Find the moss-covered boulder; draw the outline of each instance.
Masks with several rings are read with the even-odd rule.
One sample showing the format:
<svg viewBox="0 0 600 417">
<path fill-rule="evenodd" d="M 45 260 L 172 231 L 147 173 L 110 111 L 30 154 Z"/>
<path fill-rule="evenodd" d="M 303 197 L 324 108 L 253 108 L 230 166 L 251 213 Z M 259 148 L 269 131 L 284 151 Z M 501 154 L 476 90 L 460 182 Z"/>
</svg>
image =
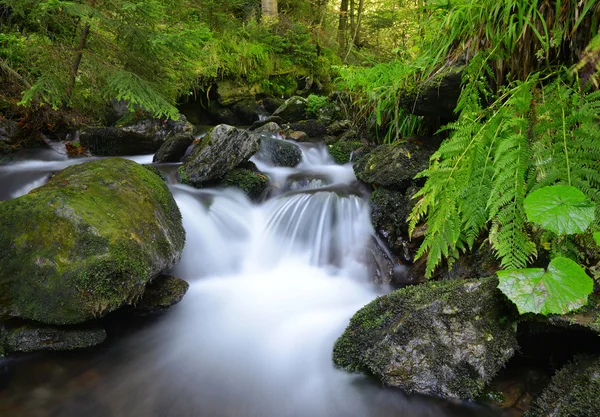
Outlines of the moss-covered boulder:
<svg viewBox="0 0 600 417">
<path fill-rule="evenodd" d="M 376 299 L 357 312 L 344 333 L 335 343 L 333 359 L 336 365 L 348 370 L 372 373 L 387 385 L 400 387 L 408 392 L 415 392 L 446 397 L 475 398 L 513 354 L 517 346 L 516 329 L 512 320 L 513 310 L 507 303 L 504 296 L 496 289 L 497 279 L 485 279 L 476 281 L 455 281 L 433 282 L 413 287 L 404 288 Z"/>
<path fill-rule="evenodd" d="M 142 166 L 128 160 L 112 158 L 72 166 L 60 172 L 45 185 L 20 198 L 0 203 L 0 313 L 52 324 L 75 324 L 104 315 L 124 305 L 133 303 L 143 294 L 146 284 L 179 261 L 185 240 L 185 235 L 179 210 L 167 186 L 163 180 Z"/>
<path fill-rule="evenodd" d="M 205 183 L 218 179 L 237 166 L 246 161 L 260 149 L 260 137 L 254 133 L 227 125 L 217 125 L 201 140 L 196 143 L 183 168 L 180 172 L 187 182 L 195 186 L 201 186 Z"/>
<path fill-rule="evenodd" d="M 170 137 L 164 142 L 156 153 L 153 158 L 153 163 L 168 163 L 181 162 L 188 148 L 194 140 L 193 134 L 178 134 Z"/>
<path fill-rule="evenodd" d="M 354 166 L 354 170 L 358 179 L 364 183 L 396 189 L 400 191 L 405 191 L 408 187 L 414 183 L 413 178 L 420 172 L 428 167 L 430 158 L 435 148 L 412 142 L 397 142 L 393 144 L 387 144 L 381 145 L 360 159 Z"/>
<path fill-rule="evenodd" d="M 290 167 L 294 167 L 300 163 L 302 159 L 302 152 L 298 146 L 287 141 L 264 136 L 261 136 L 261 144 L 259 152 L 257 156 L 262 160 L 275 166 Z"/>
<path fill-rule="evenodd" d="M 179 278 L 168 275 L 161 275 L 147 285 L 143 295 L 135 307 L 136 312 L 143 313 L 152 313 L 165 310 L 179 303 L 187 292 L 189 288 L 189 284 L 185 281 Z"/>
<path fill-rule="evenodd" d="M 550 384 L 525 415 L 527 417 L 585 417 L 600 416 L 600 357 L 578 356 L 570 363 L 561 369 L 552 379 Z"/>
<path fill-rule="evenodd" d="M 234 187 L 240 189 L 252 199 L 258 199 L 266 191 L 268 184 L 268 177 L 259 172 L 255 172 L 245 168 L 236 168 L 225 175 L 220 182 L 219 185 L 223 187 Z"/>
<path fill-rule="evenodd" d="M 268 122 L 259 127 L 254 130 L 254 132 L 258 134 L 262 134 L 274 136 L 279 135 L 282 131 L 281 127 L 276 123 L 274 122 Z"/>
<path fill-rule="evenodd" d="M 306 119 L 307 100 L 304 97 L 294 96 L 285 101 L 282 105 L 273 112 L 272 116 L 280 117 L 282 119 L 286 122 L 291 123 Z"/>
<path fill-rule="evenodd" d="M 352 158 L 354 152 L 366 146 L 363 143 L 358 141 L 353 141 L 351 142 L 338 142 L 328 145 L 328 151 L 335 163 L 340 164 L 345 164 L 350 162 Z"/>
<path fill-rule="evenodd" d="M 0 325 L 0 356 L 5 356 L 12 353 L 23 352 L 52 351 L 73 350 L 95 346 L 103 342 L 106 338 L 106 333 L 104 329 L 97 324 L 87 324 L 80 326 L 50 326 L 28 323 L 17 322 Z"/>
</svg>

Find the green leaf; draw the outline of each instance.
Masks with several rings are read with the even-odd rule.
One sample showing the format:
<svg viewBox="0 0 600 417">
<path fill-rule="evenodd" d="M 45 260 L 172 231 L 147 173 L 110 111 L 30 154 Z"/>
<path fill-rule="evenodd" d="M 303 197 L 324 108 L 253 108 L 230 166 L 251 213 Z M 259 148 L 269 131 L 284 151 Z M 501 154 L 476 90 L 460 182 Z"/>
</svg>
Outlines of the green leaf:
<svg viewBox="0 0 600 417">
<path fill-rule="evenodd" d="M 595 219 L 595 210 L 594 203 L 581 191 L 575 187 L 562 185 L 555 185 L 541 188 L 529 194 L 524 201 L 524 207 L 528 220 L 542 226 L 546 229 L 554 232 L 560 235 L 566 234 L 583 233 Z"/>
<path fill-rule="evenodd" d="M 545 315 L 552 314 L 565 314 L 586 304 L 588 295 L 593 291 L 593 281 L 585 272 L 579 264 L 567 258 L 559 257 L 551 261 L 547 270 L 540 268 L 517 269 L 498 272 L 499 282 L 498 288 L 515 304 L 521 314 L 532 312 Z"/>
<path fill-rule="evenodd" d="M 600 247 L 600 232 L 596 232 L 592 234 L 594 235 L 593 236 L 598 246 L 599 245 Z"/>
</svg>

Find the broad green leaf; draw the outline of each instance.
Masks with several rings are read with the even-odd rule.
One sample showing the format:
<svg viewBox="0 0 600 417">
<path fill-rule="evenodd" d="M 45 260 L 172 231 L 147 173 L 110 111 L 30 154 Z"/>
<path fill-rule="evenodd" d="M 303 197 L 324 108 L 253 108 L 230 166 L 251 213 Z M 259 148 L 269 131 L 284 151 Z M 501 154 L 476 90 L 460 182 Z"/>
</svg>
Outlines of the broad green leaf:
<svg viewBox="0 0 600 417">
<path fill-rule="evenodd" d="M 594 204 L 585 194 L 575 187 L 562 185 L 557 185 L 541 188 L 529 194 L 524 201 L 524 207 L 528 220 L 542 226 L 546 229 L 554 232 L 560 235 L 567 234 L 581 233 L 585 231 L 594 220 L 595 215 Z"/>
<path fill-rule="evenodd" d="M 593 291 L 593 281 L 585 272 L 579 264 L 567 258 L 559 257 L 551 261 L 547 270 L 540 268 L 517 269 L 498 272 L 499 282 L 498 288 L 515 304 L 521 314 L 532 312 L 545 315 L 552 314 L 565 314 L 586 304 L 588 295 Z"/>
<path fill-rule="evenodd" d="M 593 235 L 594 238 L 597 244 L 600 246 L 600 232 L 595 232 Z"/>
</svg>

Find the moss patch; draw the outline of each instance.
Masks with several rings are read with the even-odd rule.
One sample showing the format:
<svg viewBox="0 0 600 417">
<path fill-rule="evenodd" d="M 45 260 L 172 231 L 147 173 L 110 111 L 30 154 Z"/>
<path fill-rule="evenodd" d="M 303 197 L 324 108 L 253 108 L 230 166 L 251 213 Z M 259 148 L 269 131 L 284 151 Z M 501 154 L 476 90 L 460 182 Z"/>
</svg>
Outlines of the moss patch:
<svg viewBox="0 0 600 417">
<path fill-rule="evenodd" d="M 103 315 L 135 300 L 142 294 L 146 283 L 178 261 L 185 242 L 185 235 L 179 210 L 166 184 L 158 176 L 136 163 L 122 159 L 112 158 L 72 166 L 57 174 L 45 185 L 20 198 L 0 203 L 0 312 L 52 324 L 69 324 L 78 323 Z"/>
<path fill-rule="evenodd" d="M 474 398 L 513 354 L 516 347 L 516 332 L 513 323 L 513 311 L 496 288 L 497 279 L 485 279 L 478 281 L 447 281 L 438 283 L 432 282 L 419 286 L 405 288 L 376 299 L 357 312 L 344 333 L 337 341 L 334 347 L 334 361 L 337 366 L 352 371 L 361 371 L 373 374 L 386 384 L 400 387 L 409 392 L 417 392 L 448 397 Z"/>
<path fill-rule="evenodd" d="M 268 184 L 268 178 L 263 174 L 251 171 L 244 168 L 236 168 L 225 175 L 222 179 L 221 186 L 230 187 L 235 187 L 240 189 L 250 197 L 254 199 L 258 198 L 265 190 Z"/>
<path fill-rule="evenodd" d="M 349 163 L 351 159 L 352 153 L 361 148 L 365 147 L 364 143 L 357 141 L 352 141 L 350 142 L 339 142 L 329 145 L 328 146 L 328 151 L 335 163 L 340 164 L 344 164 Z"/>
</svg>

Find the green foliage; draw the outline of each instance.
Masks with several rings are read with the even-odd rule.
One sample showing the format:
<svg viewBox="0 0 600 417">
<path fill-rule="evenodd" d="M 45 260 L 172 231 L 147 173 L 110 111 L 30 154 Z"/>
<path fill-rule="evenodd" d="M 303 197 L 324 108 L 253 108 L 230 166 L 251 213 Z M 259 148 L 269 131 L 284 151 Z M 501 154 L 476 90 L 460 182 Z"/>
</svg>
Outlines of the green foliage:
<svg viewBox="0 0 600 417">
<path fill-rule="evenodd" d="M 306 111 L 308 114 L 316 116 L 321 109 L 327 105 L 327 96 L 321 96 L 312 94 L 307 97 L 307 104 Z"/>
<path fill-rule="evenodd" d="M 552 314 L 564 314 L 581 307 L 587 303 L 587 297 L 593 291 L 594 282 L 577 263 L 567 258 L 559 257 L 551 261 L 547 270 L 536 268 L 502 271 L 498 272 L 499 282 L 498 286 L 516 305 L 521 314 L 530 313 L 536 313 L 545 315 Z"/>
<path fill-rule="evenodd" d="M 597 244 L 598 245 L 600 246 L 600 232 L 597 232 L 593 234 L 593 237 Z"/>
<path fill-rule="evenodd" d="M 463 91 L 458 107 L 461 112 L 458 121 L 449 125 L 450 136 L 432 157 L 430 167 L 419 176 L 427 178 L 425 186 L 415 195 L 418 200 L 410 217 L 411 232 L 419 222 L 426 218 L 428 226 L 424 241 L 418 252 L 418 256 L 428 255 L 427 275 L 431 275 L 444 256 L 451 262 L 461 251 L 472 247 L 477 237 L 484 231 L 488 231 L 491 244 L 504 267 L 510 269 L 523 267 L 536 256 L 537 251 L 527 224 L 524 206 L 525 195 L 543 186 L 572 183 L 598 206 L 600 185 L 599 169 L 600 129 L 597 122 L 600 97 L 599 93 L 580 94 L 574 81 L 564 72 L 550 84 L 541 83 L 539 74 L 534 74 L 524 82 L 515 82 L 495 96 L 480 75 L 486 68 L 485 61 L 472 61 L 467 71 L 467 86 Z M 480 96 L 493 100 L 491 105 L 484 108 Z"/>
<path fill-rule="evenodd" d="M 568 234 L 583 233 L 590 225 L 594 220 L 595 215 L 594 210 L 594 204 L 587 198 L 583 192 L 574 187 L 566 185 L 557 185 L 538 189 L 527 196 L 524 202 L 524 206 L 527 217 L 529 221 L 540 225 L 546 229 L 559 234 Z"/>
</svg>

